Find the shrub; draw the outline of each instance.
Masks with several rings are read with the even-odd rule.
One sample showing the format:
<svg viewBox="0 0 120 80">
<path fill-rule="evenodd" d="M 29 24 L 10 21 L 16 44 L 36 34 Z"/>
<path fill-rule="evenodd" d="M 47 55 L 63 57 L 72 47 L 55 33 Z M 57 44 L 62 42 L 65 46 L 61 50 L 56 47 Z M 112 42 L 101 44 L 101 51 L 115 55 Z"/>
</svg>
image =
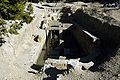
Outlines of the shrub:
<svg viewBox="0 0 120 80">
<path fill-rule="evenodd" d="M 32 4 L 29 4 L 27 8 L 29 14 L 33 14 L 33 9 Z"/>
<path fill-rule="evenodd" d="M 0 35 L 7 35 L 8 31 L 7 30 L 3 25 L 0 29 Z"/>
<path fill-rule="evenodd" d="M 11 25 L 9 30 L 7 31 L 11 34 L 18 34 L 18 31 L 17 30 L 21 28 L 21 23 L 17 24 L 19 23 L 15 23 Z"/>
<path fill-rule="evenodd" d="M 21 20 L 21 19 L 27 23 L 30 23 L 32 21 L 32 17 L 29 16 L 29 15 L 33 13 L 33 9 L 32 4 L 29 4 L 27 8 L 28 12 L 26 12 L 24 11 L 25 7 L 26 0 L 1 0 L 3 1 L 0 0 L 0 16 L 2 19 L 9 20 Z M 28 17 L 28 20 L 27 18 Z"/>
<path fill-rule="evenodd" d="M 23 13 L 21 16 L 24 22 L 28 23 L 27 24 L 31 22 L 33 19 L 34 18 L 30 16 L 29 13 Z"/>
<path fill-rule="evenodd" d="M 11 34 L 13 34 L 17 35 L 18 33 L 16 29 L 12 28 L 11 28 L 7 31 Z"/>
<path fill-rule="evenodd" d="M 32 4 L 29 4 L 27 8 L 28 12 L 26 12 L 24 11 L 25 7 L 25 3 L 29 0 L 0 0 L 0 25 L 2 25 L 2 27 L 0 27 L 0 35 L 4 35 L 8 33 L 13 34 L 18 34 L 17 30 L 21 28 L 23 22 L 30 23 L 33 19 L 34 18 L 29 15 L 33 13 L 33 9 Z M 17 23 L 11 25 L 10 28 L 10 29 L 4 27 L 3 25 L 6 24 L 4 20 L 21 20 L 21 22 L 19 24 Z"/>
<path fill-rule="evenodd" d="M 7 23 L 3 20 L 0 20 L 0 25 L 3 25 Z"/>
</svg>

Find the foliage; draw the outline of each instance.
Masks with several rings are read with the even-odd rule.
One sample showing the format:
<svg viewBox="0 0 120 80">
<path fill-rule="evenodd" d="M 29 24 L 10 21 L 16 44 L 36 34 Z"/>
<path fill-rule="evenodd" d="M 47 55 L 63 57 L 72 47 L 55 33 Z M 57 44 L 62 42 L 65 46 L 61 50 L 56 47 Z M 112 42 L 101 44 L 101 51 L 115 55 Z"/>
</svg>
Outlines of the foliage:
<svg viewBox="0 0 120 80">
<path fill-rule="evenodd" d="M 19 0 L 4 0 L 0 1 L 0 12 L 1 18 L 8 20 L 12 19 L 11 20 L 15 17 L 13 16 L 18 13 L 19 11 L 19 13 L 24 11 L 24 7 L 26 7 L 23 5 L 26 5 L 22 2 L 16 2 Z"/>
<path fill-rule="evenodd" d="M 17 30 L 21 28 L 22 24 L 20 21 L 19 25 L 17 22 L 11 25 L 9 30 L 7 31 L 11 34 L 18 34 Z"/>
<path fill-rule="evenodd" d="M 29 13 L 29 14 L 33 14 L 33 9 L 32 4 L 29 4 L 27 8 L 27 9 Z"/>
<path fill-rule="evenodd" d="M 13 34 L 17 35 L 18 33 L 16 29 L 12 28 L 11 28 L 7 31 L 11 34 Z"/>
<path fill-rule="evenodd" d="M 18 34 L 17 30 L 21 28 L 23 22 L 30 23 L 33 19 L 34 18 L 29 15 L 33 13 L 33 9 L 32 4 L 29 4 L 27 8 L 28 12 L 25 12 L 25 2 L 26 4 L 27 0 L 0 0 L 0 27 L 1 25 L 0 30 L 0 35 L 7 35 L 8 33 L 13 34 Z M 3 25 L 5 24 L 5 20 L 20 20 L 21 22 L 19 24 L 17 23 L 11 25 L 9 30 L 8 28 L 7 28 Z"/>
<path fill-rule="evenodd" d="M 0 20 L 0 25 L 3 25 L 7 23 L 3 20 Z"/>
<path fill-rule="evenodd" d="M 2 27 L 0 29 L 0 35 L 4 35 L 8 36 L 8 33 L 12 34 L 16 34 L 17 36 L 18 32 L 17 30 L 21 28 L 23 24 L 22 23 L 22 22 L 19 23 L 15 22 L 15 23 L 11 25 L 9 29 L 2 25 Z"/>
<path fill-rule="evenodd" d="M 8 32 L 6 28 L 5 27 L 1 27 L 0 30 L 0 35 L 7 35 Z"/>
<path fill-rule="evenodd" d="M 33 20 L 33 17 L 29 16 L 29 13 L 23 13 L 21 16 L 24 22 L 29 23 Z"/>
<path fill-rule="evenodd" d="M 24 11 L 25 7 L 26 0 L 0 0 L 0 18 L 7 20 L 22 20 L 20 19 L 25 20 L 21 18 L 23 18 L 23 14 L 26 13 L 28 13 Z M 29 4 L 27 10 L 28 8 L 29 14 L 30 14 L 34 13 L 33 12 L 32 4 Z M 26 21 L 27 24 L 29 21 Z M 30 21 L 32 21 L 31 19 Z M 28 18 L 28 15 L 27 16 Z"/>
</svg>

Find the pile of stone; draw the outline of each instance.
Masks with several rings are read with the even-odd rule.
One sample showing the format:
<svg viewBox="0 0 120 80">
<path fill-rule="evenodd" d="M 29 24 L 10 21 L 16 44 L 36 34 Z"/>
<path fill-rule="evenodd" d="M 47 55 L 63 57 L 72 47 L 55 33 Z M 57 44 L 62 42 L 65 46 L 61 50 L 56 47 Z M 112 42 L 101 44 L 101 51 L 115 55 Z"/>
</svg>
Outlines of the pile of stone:
<svg viewBox="0 0 120 80">
<path fill-rule="evenodd" d="M 59 59 L 54 59 L 48 58 L 45 62 L 43 69 L 44 72 L 47 68 L 53 67 L 56 68 L 60 70 L 68 70 L 68 71 L 72 69 L 73 69 L 77 72 L 85 71 L 81 68 L 85 68 L 83 69 L 87 70 L 95 64 L 91 61 L 87 63 L 80 62 L 80 58 L 76 59 L 66 59 L 65 57 L 61 57 L 61 55 Z"/>
</svg>

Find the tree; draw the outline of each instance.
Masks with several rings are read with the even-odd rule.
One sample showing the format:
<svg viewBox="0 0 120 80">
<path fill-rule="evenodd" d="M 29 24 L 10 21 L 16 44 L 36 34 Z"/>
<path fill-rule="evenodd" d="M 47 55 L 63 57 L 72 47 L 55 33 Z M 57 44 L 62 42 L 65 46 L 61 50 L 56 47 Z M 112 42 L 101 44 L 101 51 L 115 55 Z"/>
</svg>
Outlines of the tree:
<svg viewBox="0 0 120 80">
<path fill-rule="evenodd" d="M 25 7 L 25 2 L 26 4 L 27 0 L 0 0 L 0 26 L 3 26 L 1 27 L 0 28 L 0 35 L 3 35 L 4 33 L 19 34 L 17 33 L 17 29 L 18 29 L 22 28 L 20 26 L 22 25 L 20 25 L 17 23 L 16 23 L 13 25 L 11 25 L 9 31 L 5 26 L 4 28 L 5 20 L 20 20 L 21 21 L 20 24 L 22 24 L 22 22 L 30 23 L 33 19 L 34 18 L 29 15 L 33 13 L 33 9 L 32 4 L 29 4 L 28 7 L 28 11 L 26 11 L 28 12 L 24 11 Z M 12 26 L 14 27 L 11 27 Z"/>
</svg>

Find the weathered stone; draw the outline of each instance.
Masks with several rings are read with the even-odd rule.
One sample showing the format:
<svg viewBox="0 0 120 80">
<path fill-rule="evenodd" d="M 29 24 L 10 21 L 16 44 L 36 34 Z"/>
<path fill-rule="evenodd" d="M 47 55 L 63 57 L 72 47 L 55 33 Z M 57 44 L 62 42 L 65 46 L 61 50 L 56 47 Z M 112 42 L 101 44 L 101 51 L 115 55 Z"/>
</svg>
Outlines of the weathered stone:
<svg viewBox="0 0 120 80">
<path fill-rule="evenodd" d="M 95 35 L 101 39 L 105 41 L 114 41 L 116 43 L 120 43 L 120 34 L 118 34 L 120 31 L 120 27 L 118 25 L 114 24 L 113 24 L 109 21 L 102 21 L 106 19 L 99 18 L 101 19 L 99 19 L 95 17 L 93 17 L 94 15 L 91 16 L 91 15 L 86 12 L 79 9 L 80 10 L 78 10 L 71 16 L 73 21 L 75 22 L 84 28 L 91 33 Z M 102 17 L 104 17 L 103 15 Z"/>
<path fill-rule="evenodd" d="M 66 70 L 67 69 L 68 71 L 69 67 L 68 69 L 68 65 L 71 65 L 73 69 L 75 69 L 77 71 L 83 71 L 82 68 L 83 67 L 87 69 L 87 70 L 92 66 L 95 64 L 91 61 L 87 63 L 85 63 L 79 62 L 80 58 L 76 59 L 69 59 L 71 60 L 63 59 L 52 59 L 48 58 L 45 62 L 44 69 L 43 71 L 48 68 L 53 67 L 57 67 L 55 68 L 62 70 Z"/>
<path fill-rule="evenodd" d="M 47 65 L 51 64 L 49 65 L 56 67 L 58 69 L 67 69 L 67 64 L 68 60 L 65 60 L 53 59 L 48 58 L 45 62 L 45 64 L 49 64 Z"/>
<path fill-rule="evenodd" d="M 120 77 L 120 74 L 118 74 L 118 77 Z"/>
</svg>

